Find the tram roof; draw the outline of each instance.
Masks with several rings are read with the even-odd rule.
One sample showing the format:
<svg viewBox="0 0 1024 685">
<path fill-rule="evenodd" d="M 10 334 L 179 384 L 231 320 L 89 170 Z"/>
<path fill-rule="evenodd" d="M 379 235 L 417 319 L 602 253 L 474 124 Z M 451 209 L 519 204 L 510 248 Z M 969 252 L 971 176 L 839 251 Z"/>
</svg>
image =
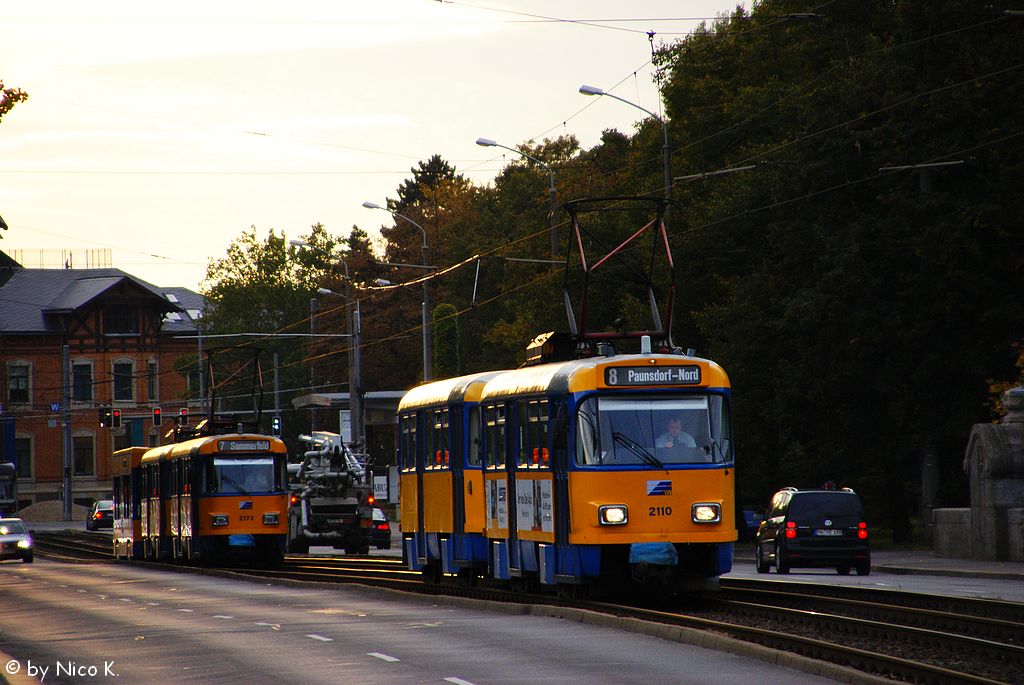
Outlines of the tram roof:
<svg viewBox="0 0 1024 685">
<path fill-rule="evenodd" d="M 481 400 L 502 397 L 532 394 L 577 392 L 612 387 L 605 383 L 603 370 L 612 367 L 627 367 L 649 369 L 684 366 L 696 366 L 701 368 L 700 382 L 685 386 L 677 384 L 645 384 L 632 383 L 615 387 L 633 389 L 678 387 L 729 387 L 729 379 L 723 368 L 711 360 L 695 357 L 660 354 L 630 354 L 607 357 L 594 357 L 522 368 L 499 373 L 489 380 L 483 390 Z"/>
<path fill-rule="evenodd" d="M 219 443 L 224 442 L 242 443 L 247 442 L 268 442 L 269 452 L 286 453 L 287 449 L 283 442 L 278 438 L 269 435 L 249 434 L 225 434 L 200 437 L 178 443 L 170 444 L 150 449 L 142 458 L 141 463 L 146 464 L 164 460 L 171 460 L 194 454 L 207 454 L 227 451 L 220 448 Z M 233 451 L 240 454 L 246 451 L 258 451 L 262 452 L 267 450 L 254 449 Z"/>
<path fill-rule="evenodd" d="M 424 406 L 463 401 L 478 401 L 485 383 L 503 372 L 499 371 L 490 371 L 427 383 L 414 388 L 405 394 L 398 406 L 398 411 Z"/>
</svg>

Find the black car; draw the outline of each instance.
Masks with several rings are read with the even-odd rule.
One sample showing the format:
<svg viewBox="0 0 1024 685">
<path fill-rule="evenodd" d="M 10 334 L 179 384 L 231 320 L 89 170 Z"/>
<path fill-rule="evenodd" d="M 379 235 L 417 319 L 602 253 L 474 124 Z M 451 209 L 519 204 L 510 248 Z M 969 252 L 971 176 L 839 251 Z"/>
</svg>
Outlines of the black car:
<svg viewBox="0 0 1024 685">
<path fill-rule="evenodd" d="M 768 573 L 773 564 L 778 573 L 788 573 L 792 567 L 834 567 L 843 576 L 855 568 L 859 575 L 868 575 L 871 567 L 868 529 L 861 500 L 855 492 L 848 488 L 829 490 L 801 490 L 789 487 L 775 493 L 756 534 L 755 562 L 758 573 Z"/>
<path fill-rule="evenodd" d="M 378 508 L 373 508 L 373 526 L 371 536 L 371 544 L 377 549 L 391 549 L 391 529 L 389 521 L 384 511 Z"/>
<path fill-rule="evenodd" d="M 113 500 L 97 500 L 93 504 L 86 519 L 86 530 L 95 531 L 101 528 L 113 528 Z"/>
</svg>

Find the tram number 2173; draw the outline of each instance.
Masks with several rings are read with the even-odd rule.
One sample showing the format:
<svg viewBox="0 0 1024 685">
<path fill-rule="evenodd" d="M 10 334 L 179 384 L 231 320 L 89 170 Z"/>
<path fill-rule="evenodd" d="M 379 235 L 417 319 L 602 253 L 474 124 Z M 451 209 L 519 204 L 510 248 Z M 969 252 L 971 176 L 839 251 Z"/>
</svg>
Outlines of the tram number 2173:
<svg viewBox="0 0 1024 685">
<path fill-rule="evenodd" d="M 653 507 L 649 507 L 649 516 L 653 517 L 658 516 L 672 516 L 672 506 L 659 506 L 655 507 L 651 506 Z"/>
</svg>

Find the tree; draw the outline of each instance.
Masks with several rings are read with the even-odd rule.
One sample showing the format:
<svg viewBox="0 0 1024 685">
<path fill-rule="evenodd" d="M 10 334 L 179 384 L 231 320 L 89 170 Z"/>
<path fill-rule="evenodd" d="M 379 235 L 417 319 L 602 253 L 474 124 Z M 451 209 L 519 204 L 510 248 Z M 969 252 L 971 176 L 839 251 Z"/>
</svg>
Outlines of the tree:
<svg viewBox="0 0 1024 685">
<path fill-rule="evenodd" d="M 434 375 L 438 378 L 446 378 L 458 376 L 461 372 L 459 349 L 458 310 L 451 304 L 441 303 L 436 306 L 432 312 L 433 322 L 433 357 L 432 362 Z"/>
<path fill-rule="evenodd" d="M 22 102 L 28 99 L 28 94 L 21 90 L 16 88 L 5 88 L 3 81 L 0 81 L 0 121 L 2 121 L 4 115 L 8 113 L 18 102 Z M 0 230 L 6 230 L 9 228 L 0 216 Z M 0 234 L 0 239 L 2 239 L 2 234 Z"/>
</svg>

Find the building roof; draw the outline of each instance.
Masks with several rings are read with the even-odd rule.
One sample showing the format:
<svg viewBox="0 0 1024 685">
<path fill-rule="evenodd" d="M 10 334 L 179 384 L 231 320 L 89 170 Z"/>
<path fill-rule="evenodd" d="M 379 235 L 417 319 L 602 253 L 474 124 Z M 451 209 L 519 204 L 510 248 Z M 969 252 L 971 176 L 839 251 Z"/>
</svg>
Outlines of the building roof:
<svg viewBox="0 0 1024 685">
<path fill-rule="evenodd" d="M 194 318 L 187 309 L 202 311 L 203 296 L 183 288 L 160 288 L 120 270 L 113 268 L 83 269 L 37 269 L 17 268 L 11 270 L 9 278 L 0 285 L 0 333 L 25 334 L 62 333 L 61 320 L 53 315 L 69 313 L 86 305 L 112 288 L 124 282 L 130 283 L 141 290 L 152 294 L 155 306 L 162 307 L 167 314 L 177 315 L 177 319 L 165 319 L 161 330 L 165 332 L 187 332 L 195 330 Z M 177 303 L 164 295 L 172 292 Z"/>
</svg>

